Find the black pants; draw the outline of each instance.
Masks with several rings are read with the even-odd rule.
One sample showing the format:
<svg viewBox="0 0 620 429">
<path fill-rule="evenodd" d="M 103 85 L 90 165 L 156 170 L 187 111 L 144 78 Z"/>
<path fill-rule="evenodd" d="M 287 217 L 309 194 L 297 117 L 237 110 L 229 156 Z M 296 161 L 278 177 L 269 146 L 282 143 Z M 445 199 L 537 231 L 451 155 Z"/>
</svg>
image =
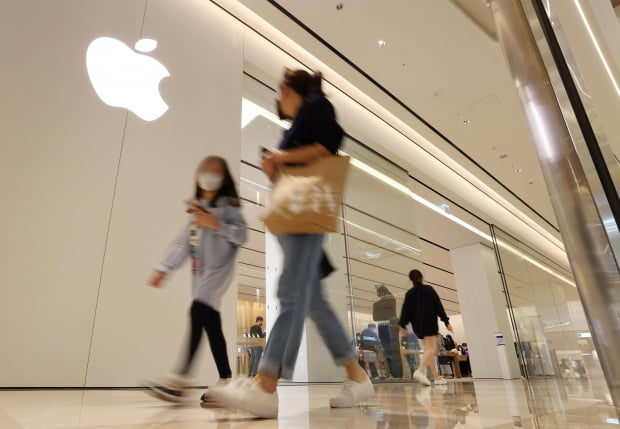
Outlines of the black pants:
<svg viewBox="0 0 620 429">
<path fill-rule="evenodd" d="M 222 331 L 220 313 L 207 305 L 198 301 L 194 301 L 190 309 L 191 327 L 188 354 L 184 365 L 180 371 L 182 375 L 188 375 L 191 369 L 192 363 L 199 346 L 202 339 L 202 330 L 206 332 L 212 353 L 221 379 L 232 378 L 232 373 L 228 359 L 226 341 Z"/>
</svg>

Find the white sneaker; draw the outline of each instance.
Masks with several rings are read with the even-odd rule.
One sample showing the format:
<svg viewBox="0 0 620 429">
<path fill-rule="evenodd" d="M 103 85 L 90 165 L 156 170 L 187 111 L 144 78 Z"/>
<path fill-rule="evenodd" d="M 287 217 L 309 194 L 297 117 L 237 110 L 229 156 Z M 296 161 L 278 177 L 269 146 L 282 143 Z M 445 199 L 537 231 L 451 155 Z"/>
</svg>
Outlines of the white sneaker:
<svg viewBox="0 0 620 429">
<path fill-rule="evenodd" d="M 187 383 L 186 379 L 180 376 L 175 375 L 171 375 L 158 381 L 146 381 L 145 384 L 149 390 L 146 392 L 155 397 L 169 402 L 180 403 L 185 401 L 185 387 Z"/>
<path fill-rule="evenodd" d="M 367 377 L 365 381 L 361 382 L 356 382 L 349 380 L 345 381 L 342 385 L 342 392 L 337 396 L 330 399 L 330 406 L 333 408 L 351 408 L 361 401 L 373 396 L 375 394 L 374 387 L 370 379 Z"/>
<path fill-rule="evenodd" d="M 442 377 L 434 380 L 434 384 L 437 386 L 438 385 L 447 385 L 448 383 L 446 379 Z"/>
<path fill-rule="evenodd" d="M 244 379 L 240 381 L 236 380 L 223 387 L 214 387 L 211 391 L 211 397 L 222 405 L 240 409 L 262 418 L 277 418 L 278 414 L 278 406 L 279 402 L 277 392 L 271 393 L 266 392 L 256 383 L 249 379 Z"/>
<path fill-rule="evenodd" d="M 217 388 L 226 387 L 229 383 L 233 382 L 233 379 L 229 378 L 230 379 L 220 379 L 216 382 L 215 386 L 208 387 L 207 389 L 200 398 L 201 402 L 213 402 L 214 400 L 212 397 L 211 393 L 212 389 Z"/>
<path fill-rule="evenodd" d="M 413 376 L 414 380 L 421 384 L 425 386 L 431 386 L 431 382 L 430 381 L 422 371 L 416 370 Z"/>
</svg>

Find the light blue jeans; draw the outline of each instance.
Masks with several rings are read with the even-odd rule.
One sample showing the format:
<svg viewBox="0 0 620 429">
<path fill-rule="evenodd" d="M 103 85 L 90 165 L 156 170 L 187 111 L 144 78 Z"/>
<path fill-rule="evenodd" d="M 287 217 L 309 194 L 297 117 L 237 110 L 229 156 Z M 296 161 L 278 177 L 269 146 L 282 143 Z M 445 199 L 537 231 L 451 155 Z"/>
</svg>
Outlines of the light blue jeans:
<svg viewBox="0 0 620 429">
<path fill-rule="evenodd" d="M 284 256 L 283 269 L 279 280 L 277 296 L 280 302 L 280 313 L 270 332 L 264 353 L 260 363 L 259 372 L 270 376 L 288 379 L 292 378 L 301 342 L 305 320 L 308 316 L 313 320 L 322 338 L 330 352 L 336 364 L 342 365 L 358 359 L 347 337 L 343 327 L 328 302 L 324 299 L 319 269 L 322 253 L 323 234 L 284 234 L 277 236 Z"/>
<path fill-rule="evenodd" d="M 247 349 L 250 356 L 250 359 L 248 367 L 248 376 L 252 377 L 256 376 L 258 371 L 259 363 L 261 359 L 263 351 L 263 346 L 254 346 Z"/>
</svg>

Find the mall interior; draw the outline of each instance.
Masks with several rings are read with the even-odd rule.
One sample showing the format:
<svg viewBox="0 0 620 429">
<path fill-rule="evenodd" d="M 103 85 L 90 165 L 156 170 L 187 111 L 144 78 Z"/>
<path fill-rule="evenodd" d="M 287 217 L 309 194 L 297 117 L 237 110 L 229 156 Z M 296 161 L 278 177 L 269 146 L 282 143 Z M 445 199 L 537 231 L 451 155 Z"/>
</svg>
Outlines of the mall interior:
<svg viewBox="0 0 620 429">
<path fill-rule="evenodd" d="M 0 117 L 0 186 L 2 193 L 0 263 L 0 429 L 131 428 L 603 428 L 620 426 L 620 200 L 615 186 L 620 181 L 620 1 L 613 0 L 4 0 L 0 1 L 1 90 Z M 200 349 L 188 402 L 172 405 L 145 394 L 144 382 L 171 371 L 186 340 L 191 270 L 188 262 L 160 290 L 147 287 L 148 277 L 187 218 L 183 202 L 194 193 L 196 166 L 207 154 L 226 158 L 238 186 L 249 237 L 237 254 L 234 278 L 219 309 L 234 376 L 249 377 L 252 358 L 259 360 L 279 311 L 277 291 L 283 256 L 275 237 L 261 220 L 270 200 L 271 184 L 261 170 L 261 150 L 275 147 L 291 123 L 279 118 L 275 102 L 285 68 L 321 71 L 324 90 L 346 134 L 340 152 L 351 160 L 335 233 L 327 234 L 324 247 L 335 270 L 322 285 L 377 393 L 354 408 L 331 409 L 328 400 L 346 376 L 334 363 L 313 322 L 306 323 L 293 379 L 280 381 L 278 419 L 256 419 L 239 410 L 200 402 L 201 391 L 217 382 L 216 367 L 206 343 Z M 438 294 L 454 329 L 450 343 L 442 323 L 435 365 L 448 384 L 424 387 L 411 379 L 423 351 L 415 336 L 400 331 L 399 316 L 412 269 L 419 269 Z M 266 339 L 249 333 L 261 316 Z"/>
</svg>

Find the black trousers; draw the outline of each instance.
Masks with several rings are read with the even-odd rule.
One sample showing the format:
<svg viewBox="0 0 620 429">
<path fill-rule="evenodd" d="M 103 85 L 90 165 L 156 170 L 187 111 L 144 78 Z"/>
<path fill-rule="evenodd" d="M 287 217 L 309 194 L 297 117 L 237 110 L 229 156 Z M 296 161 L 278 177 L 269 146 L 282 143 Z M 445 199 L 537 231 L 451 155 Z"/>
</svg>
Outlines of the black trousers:
<svg viewBox="0 0 620 429">
<path fill-rule="evenodd" d="M 206 332 L 212 353 L 221 379 L 232 378 L 232 373 L 228 359 L 226 342 L 222 330 L 220 313 L 207 305 L 197 301 L 193 301 L 190 311 L 191 328 L 188 347 L 188 351 L 185 363 L 180 372 L 183 375 L 189 375 L 194 358 L 202 339 L 202 330 Z"/>
</svg>

